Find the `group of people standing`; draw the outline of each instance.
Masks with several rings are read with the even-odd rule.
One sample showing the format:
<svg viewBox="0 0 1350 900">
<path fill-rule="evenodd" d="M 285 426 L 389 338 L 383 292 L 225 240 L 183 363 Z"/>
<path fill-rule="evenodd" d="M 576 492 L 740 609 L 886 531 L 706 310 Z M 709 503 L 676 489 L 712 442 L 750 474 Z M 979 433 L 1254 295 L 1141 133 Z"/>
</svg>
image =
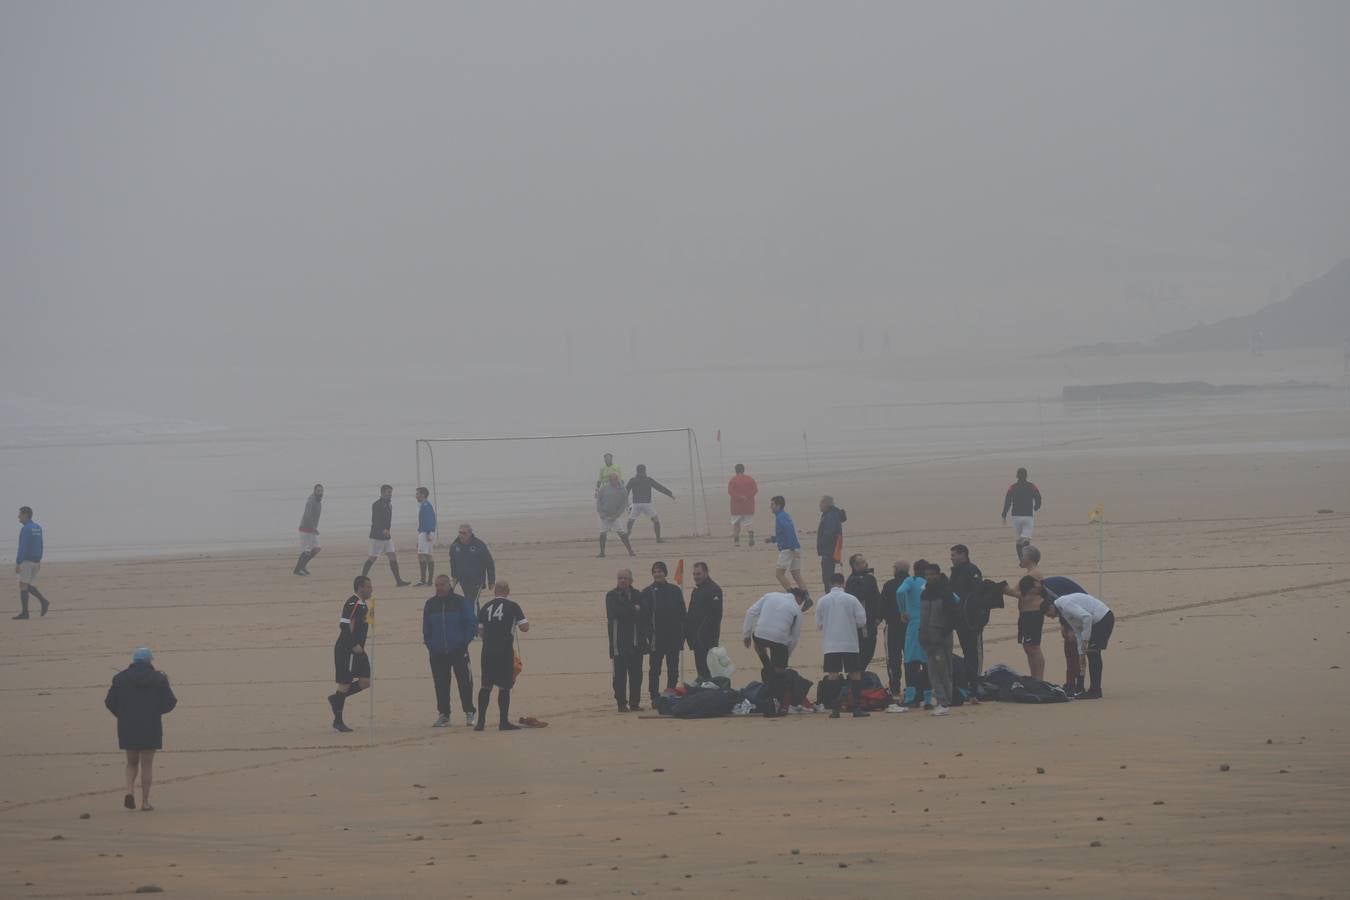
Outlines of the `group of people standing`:
<svg viewBox="0 0 1350 900">
<path fill-rule="evenodd" d="M 493 599 L 479 606 L 475 597 L 454 593 L 450 576 L 443 574 L 435 577 L 435 594 L 425 602 L 422 612 L 422 635 L 429 659 L 438 714 L 431 726 L 441 728 L 451 726 L 451 686 L 456 681 L 461 705 L 468 724 L 477 732 L 486 728 L 486 712 L 494 688 L 498 690 L 499 730 L 512 731 L 521 727 L 510 720 L 511 692 L 521 668 L 515 642 L 517 633 L 529 632 L 530 625 L 521 606 L 510 597 L 510 585 L 503 579 L 488 585 Z M 334 730 L 345 734 L 353 730 L 343 718 L 347 700 L 372 686 L 372 670 L 367 645 L 371 622 L 370 601 L 374 593 L 370 577 L 363 575 L 354 578 L 352 594 L 344 603 L 339 620 L 339 633 L 334 645 L 335 691 L 328 696 Z M 470 643 L 480 639 L 480 687 L 475 698 L 469 651 Z"/>
<path fill-rule="evenodd" d="M 1098 700 L 1102 695 L 1102 653 L 1107 647 L 1115 624 L 1112 610 L 1068 578 L 1040 576 L 1040 550 L 1029 544 L 1022 545 L 1024 575 L 1015 589 L 986 579 L 963 543 L 950 547 L 950 572 L 926 560 L 895 562 L 890 580 L 880 587 L 864 555 L 855 553 L 849 560 L 851 574 L 832 573 L 830 589 L 814 604 L 804 587 L 794 586 L 762 596 L 746 613 L 742 635 L 745 646 L 755 648 L 774 707 L 770 715 L 784 715 L 802 705 L 803 698 L 792 695 L 787 676 L 790 657 L 799 642 L 804 613 L 814 607 L 822 636 L 825 679 L 848 679 L 848 690 L 833 693 L 831 717 L 837 717 L 846 695 L 851 697 L 855 717 L 868 716 L 858 702 L 863 674 L 875 657 L 879 630 L 885 625 L 889 693 L 897 700 L 887 711 L 900 712 L 922 706 L 936 716 L 948 715 L 953 704 L 978 703 L 984 660 L 983 633 L 1005 594 L 1019 599 L 1018 642 L 1024 647 L 1033 679 L 1043 680 L 1045 666 L 1040 644 L 1043 622 L 1047 617 L 1061 621 L 1065 640 L 1066 674 L 1064 690 L 1073 697 Z M 953 662 L 958 641 L 964 660 L 958 671 Z M 1090 686 L 1083 688 L 1083 661 L 1090 676 Z"/>
<path fill-rule="evenodd" d="M 613 671 L 613 694 L 619 712 L 641 711 L 642 676 L 644 661 L 647 665 L 649 699 L 654 707 L 662 690 L 662 675 L 666 689 L 674 689 L 682 676 L 680 665 L 682 650 L 687 646 L 692 652 L 697 677 L 702 683 L 712 677 L 708 661 L 708 652 L 719 645 L 723 607 L 722 588 L 711 578 L 707 562 L 696 562 L 692 569 L 694 585 L 686 607 L 682 586 L 670 582 L 666 562 L 658 561 L 651 566 L 651 583 L 643 589 L 635 588 L 631 569 L 618 570 L 615 587 L 605 595 L 609 655 Z"/>
<path fill-rule="evenodd" d="M 487 545 L 476 535 L 468 522 L 459 524 L 457 536 L 449 546 L 450 577 L 456 588 L 474 604 L 476 614 L 479 592 L 495 583 L 495 562 Z M 368 555 L 360 574 L 366 578 L 381 555 L 387 557 L 397 588 L 414 585 L 401 577 L 395 544 L 392 538 L 393 516 L 393 486 L 385 484 L 380 487 L 379 496 L 372 504 Z M 418 487 L 415 492 L 417 502 L 417 549 L 419 564 L 419 579 L 414 586 L 435 586 L 434 548 L 438 533 L 438 520 L 426 487 Z M 323 484 L 316 484 L 306 501 L 300 524 L 301 552 L 293 571 L 296 576 L 308 575 L 308 565 L 320 552 L 319 527 L 324 491 Z"/>
</svg>

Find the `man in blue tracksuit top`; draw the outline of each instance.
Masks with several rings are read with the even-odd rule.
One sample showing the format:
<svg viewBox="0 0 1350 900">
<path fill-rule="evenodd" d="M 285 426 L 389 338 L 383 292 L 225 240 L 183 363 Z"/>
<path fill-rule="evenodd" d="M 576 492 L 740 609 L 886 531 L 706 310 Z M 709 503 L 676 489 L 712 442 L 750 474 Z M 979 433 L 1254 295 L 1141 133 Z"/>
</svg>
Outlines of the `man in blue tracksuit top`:
<svg viewBox="0 0 1350 900">
<path fill-rule="evenodd" d="M 433 584 L 434 576 L 433 547 L 437 529 L 437 521 L 434 508 L 429 499 L 429 492 L 424 486 L 416 489 L 416 497 L 419 502 L 418 513 L 418 543 L 419 577 L 418 586 L 428 586 Z"/>
<path fill-rule="evenodd" d="M 29 600 L 30 594 L 38 599 L 41 605 L 40 616 L 45 616 L 49 608 L 49 602 L 36 587 L 36 583 L 43 554 L 43 533 L 40 525 L 33 520 L 33 512 L 30 507 L 24 506 L 19 509 L 18 519 L 21 524 L 20 528 L 15 570 L 18 577 L 20 592 L 21 612 L 13 618 L 17 620 L 25 620 L 29 618 Z"/>
<path fill-rule="evenodd" d="M 449 576 L 442 574 L 435 579 L 436 594 L 427 600 L 424 606 L 422 627 L 424 644 L 428 650 L 439 715 L 432 727 L 450 726 L 450 685 L 452 673 L 457 682 L 462 708 L 471 726 L 475 720 L 473 685 L 467 647 L 477 634 L 477 622 L 472 603 L 465 598 L 453 593 Z"/>
<path fill-rule="evenodd" d="M 775 575 L 785 591 L 791 591 L 792 585 L 787 578 L 789 572 L 797 587 L 804 591 L 805 587 L 801 574 L 801 546 L 794 522 L 785 510 L 785 498 L 781 495 L 771 498 L 771 508 L 775 521 L 775 533 L 768 541 L 774 543 L 779 549 Z"/>
</svg>

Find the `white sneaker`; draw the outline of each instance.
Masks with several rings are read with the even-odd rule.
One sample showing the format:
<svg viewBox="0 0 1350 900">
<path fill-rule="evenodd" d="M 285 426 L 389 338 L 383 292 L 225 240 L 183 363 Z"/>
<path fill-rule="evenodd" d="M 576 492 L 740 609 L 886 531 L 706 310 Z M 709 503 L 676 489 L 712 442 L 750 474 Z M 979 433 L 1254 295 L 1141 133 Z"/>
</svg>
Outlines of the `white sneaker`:
<svg viewBox="0 0 1350 900">
<path fill-rule="evenodd" d="M 906 707 L 893 703 L 886 708 L 884 712 L 891 713 L 902 713 L 906 711 Z"/>
<path fill-rule="evenodd" d="M 438 728 L 450 726 L 451 723 L 449 715 L 442 715 L 433 723 L 432 727 L 436 727 Z"/>
<path fill-rule="evenodd" d="M 948 716 L 950 711 L 948 707 L 939 705 L 932 711 L 931 715 L 936 716 Z"/>
<path fill-rule="evenodd" d="M 806 710 L 800 705 L 794 705 L 789 708 L 790 713 L 794 715 L 798 715 L 805 714 Z"/>
<path fill-rule="evenodd" d="M 467 714 L 467 718 L 466 720 L 467 726 L 471 727 L 475 726 L 476 722 L 476 713 Z"/>
</svg>

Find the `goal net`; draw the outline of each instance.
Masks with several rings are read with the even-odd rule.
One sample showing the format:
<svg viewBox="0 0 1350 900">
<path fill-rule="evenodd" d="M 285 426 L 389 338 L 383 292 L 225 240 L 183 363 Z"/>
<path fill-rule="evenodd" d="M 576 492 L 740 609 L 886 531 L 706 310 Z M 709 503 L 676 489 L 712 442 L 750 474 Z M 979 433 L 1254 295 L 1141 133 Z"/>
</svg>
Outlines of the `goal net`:
<svg viewBox="0 0 1350 900">
<path fill-rule="evenodd" d="M 710 535 L 708 510 L 697 433 L 690 427 L 573 434 L 443 438 L 419 438 L 415 440 L 417 485 L 428 488 L 439 519 L 441 541 L 452 540 L 456 524 L 461 521 L 511 523 L 516 541 L 593 537 L 596 530 L 594 491 L 605 453 L 612 453 L 626 483 L 636 472 L 637 464 L 645 464 L 648 475 L 675 494 L 674 500 L 654 491 L 652 500 L 666 536 Z M 650 525 L 642 522 L 634 528 L 638 539 L 651 536 Z"/>
</svg>

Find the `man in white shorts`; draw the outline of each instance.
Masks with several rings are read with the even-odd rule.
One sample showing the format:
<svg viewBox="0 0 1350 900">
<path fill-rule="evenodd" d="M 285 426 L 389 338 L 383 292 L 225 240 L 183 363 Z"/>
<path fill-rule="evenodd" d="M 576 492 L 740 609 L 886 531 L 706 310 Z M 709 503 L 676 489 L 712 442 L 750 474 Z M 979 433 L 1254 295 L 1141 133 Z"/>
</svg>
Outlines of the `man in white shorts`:
<svg viewBox="0 0 1350 900">
<path fill-rule="evenodd" d="M 636 555 L 631 546 L 624 524 L 624 520 L 628 505 L 628 493 L 617 472 L 610 472 L 607 481 L 596 491 L 596 507 L 600 529 L 598 558 L 604 558 L 608 533 L 612 531 L 618 535 L 631 556 Z"/>
<path fill-rule="evenodd" d="M 647 475 L 645 464 L 639 464 L 636 468 L 636 475 L 627 482 L 626 489 L 631 495 L 631 505 L 629 509 L 626 530 L 630 535 L 639 516 L 645 516 L 652 521 L 656 543 L 662 543 L 660 520 L 651 498 L 654 490 L 674 500 L 674 494 L 663 485 Z"/>
<path fill-rule="evenodd" d="M 20 592 L 21 612 L 13 618 L 17 620 L 25 620 L 29 618 L 29 602 L 30 596 L 38 599 L 41 606 L 40 616 L 46 616 L 49 608 L 49 602 L 36 587 L 36 583 L 43 554 L 43 535 L 41 527 L 33 519 L 33 513 L 30 507 L 24 506 L 19 508 L 18 519 L 21 524 L 15 570 L 18 577 Z"/>
<path fill-rule="evenodd" d="M 323 484 L 315 484 L 311 495 L 307 500 L 299 527 L 301 552 L 292 574 L 302 576 L 308 575 L 307 564 L 321 552 L 318 527 L 322 508 Z"/>
<path fill-rule="evenodd" d="M 747 528 L 750 547 L 755 545 L 754 530 L 755 497 L 758 491 L 758 485 L 754 478 L 746 473 L 744 465 L 737 463 L 735 467 L 735 473 L 728 483 L 728 492 L 730 499 L 731 523 L 733 530 L 733 544 L 739 547 L 741 528 Z"/>
<path fill-rule="evenodd" d="M 362 576 L 368 576 L 370 570 L 381 554 L 387 556 L 397 587 L 408 587 L 411 583 L 402 579 L 399 570 L 394 543 L 391 538 L 393 486 L 386 484 L 381 486 L 380 497 L 372 505 L 369 554 L 362 571 Z"/>
<path fill-rule="evenodd" d="M 419 579 L 418 586 L 431 586 L 434 582 L 434 574 L 433 547 L 437 529 L 437 522 L 434 508 L 429 499 L 429 491 L 424 487 L 418 487 L 415 494 L 419 502 L 418 515 L 418 537 L 417 549 L 419 565 Z"/>
<path fill-rule="evenodd" d="M 1024 468 L 1018 468 L 1016 475 L 1016 480 L 1006 491 L 1002 514 L 1002 522 L 1007 525 L 1010 511 L 1016 538 L 1016 551 L 1020 565 L 1023 549 L 1031 543 L 1034 524 L 1034 513 L 1040 509 L 1042 502 L 1041 495 L 1036 485 L 1028 480 L 1028 471 Z"/>
<path fill-rule="evenodd" d="M 793 587 L 788 578 L 789 572 L 796 587 L 805 592 L 805 586 L 801 574 L 801 566 L 802 554 L 800 542 L 792 518 L 785 512 L 785 498 L 780 495 L 771 498 L 771 509 L 775 518 L 775 534 L 767 540 L 776 544 L 779 550 L 775 571 L 776 577 L 786 592 Z"/>
</svg>

